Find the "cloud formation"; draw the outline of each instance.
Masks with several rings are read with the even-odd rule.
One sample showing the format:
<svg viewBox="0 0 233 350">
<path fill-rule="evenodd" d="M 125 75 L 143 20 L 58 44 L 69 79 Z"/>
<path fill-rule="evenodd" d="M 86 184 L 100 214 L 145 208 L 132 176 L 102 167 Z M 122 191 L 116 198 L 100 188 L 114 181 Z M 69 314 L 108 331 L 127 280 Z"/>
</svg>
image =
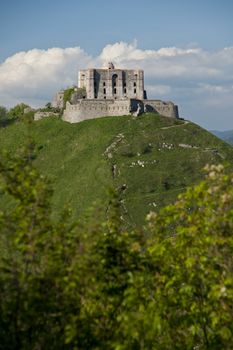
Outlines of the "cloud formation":
<svg viewBox="0 0 233 350">
<path fill-rule="evenodd" d="M 157 50 L 143 50 L 137 47 L 136 41 L 132 43 L 119 42 L 105 46 L 99 56 L 93 57 L 79 47 L 67 48 L 53 48 L 46 50 L 35 49 L 25 52 L 20 52 L 8 58 L 0 64 L 0 105 L 12 106 L 20 102 L 24 102 L 34 106 L 42 106 L 53 98 L 54 92 L 77 83 L 78 70 L 82 68 L 106 66 L 108 61 L 113 61 L 116 66 L 124 68 L 144 68 L 147 93 L 150 98 L 159 98 L 167 100 L 173 100 L 180 106 L 181 114 L 209 128 L 225 128 L 233 128 L 233 47 L 224 48 L 216 52 L 210 52 L 198 47 L 179 48 L 175 47 L 161 48 Z M 221 122 L 225 119 L 225 124 Z"/>
<path fill-rule="evenodd" d="M 79 47 L 62 49 L 60 48 L 53 48 L 46 50 L 35 49 L 25 52 L 20 52 L 6 59 L 0 66 L 0 100 L 2 104 L 14 104 L 14 100 L 16 101 L 24 99 L 25 102 L 32 100 L 30 99 L 38 100 L 38 105 L 42 101 L 50 100 L 51 96 L 56 90 L 73 84 L 75 80 L 75 75 L 77 75 L 77 70 L 83 66 L 87 66 L 90 61 L 90 57 Z M 5 97 L 7 101 L 3 101 Z"/>
</svg>

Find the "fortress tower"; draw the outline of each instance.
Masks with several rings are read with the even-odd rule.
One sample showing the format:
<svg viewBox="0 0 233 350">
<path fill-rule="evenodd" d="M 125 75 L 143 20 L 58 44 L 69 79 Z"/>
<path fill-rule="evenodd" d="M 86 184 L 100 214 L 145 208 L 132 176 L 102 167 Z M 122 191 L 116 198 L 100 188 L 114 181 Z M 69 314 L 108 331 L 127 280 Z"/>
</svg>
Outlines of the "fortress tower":
<svg viewBox="0 0 233 350">
<path fill-rule="evenodd" d="M 143 100 L 145 98 L 144 83 L 144 74 L 143 70 L 129 70 L 115 69 L 115 68 L 112 62 L 110 62 L 107 69 L 92 69 L 82 70 L 79 72 L 78 87 L 86 89 L 87 99 L 119 99 L 126 98 Z"/>
</svg>

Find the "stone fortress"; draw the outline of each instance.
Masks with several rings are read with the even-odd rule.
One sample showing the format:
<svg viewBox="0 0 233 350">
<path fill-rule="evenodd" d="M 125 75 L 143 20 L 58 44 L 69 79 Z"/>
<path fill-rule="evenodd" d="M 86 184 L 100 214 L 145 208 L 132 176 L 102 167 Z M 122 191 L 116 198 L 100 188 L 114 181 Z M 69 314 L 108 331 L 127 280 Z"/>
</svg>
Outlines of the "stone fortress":
<svg viewBox="0 0 233 350">
<path fill-rule="evenodd" d="M 78 88 L 74 88 L 74 92 L 71 97 L 70 101 L 67 101 L 64 107 L 64 91 L 58 92 L 52 104 L 55 108 L 64 108 L 63 120 L 72 123 L 76 123 L 85 120 L 108 116 L 119 116 L 132 114 L 136 116 L 144 112 L 156 112 L 164 116 L 174 118 L 179 118 L 178 107 L 172 102 L 166 102 L 159 100 L 151 100 L 147 99 L 147 95 L 144 89 L 144 74 L 143 70 L 116 69 L 111 62 L 106 69 L 92 69 L 80 70 L 78 80 Z M 80 91 L 85 91 L 84 95 L 80 95 Z"/>
</svg>

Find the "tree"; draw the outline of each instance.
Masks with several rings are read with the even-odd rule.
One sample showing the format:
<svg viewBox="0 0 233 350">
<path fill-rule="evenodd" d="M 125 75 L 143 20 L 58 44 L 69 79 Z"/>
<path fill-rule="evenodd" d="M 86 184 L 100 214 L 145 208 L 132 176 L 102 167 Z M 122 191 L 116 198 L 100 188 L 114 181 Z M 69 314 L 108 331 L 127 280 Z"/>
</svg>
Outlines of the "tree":
<svg viewBox="0 0 233 350">
<path fill-rule="evenodd" d="M 49 102 L 45 104 L 45 108 L 50 109 L 52 108 L 52 106 L 51 102 Z"/>
<path fill-rule="evenodd" d="M 124 309 L 125 293 L 131 284 L 134 274 L 139 273 L 143 274 L 145 270 L 145 265 L 143 247 L 145 243 L 143 235 L 137 232 L 125 230 L 122 226 L 121 215 L 121 210 L 118 193 L 112 192 L 110 199 L 107 221 L 99 224 L 97 222 L 86 237 L 86 242 L 84 241 L 85 252 L 83 255 L 84 262 L 83 266 L 85 273 L 81 270 L 86 280 L 83 284 L 85 287 L 82 298 L 84 302 L 81 312 L 83 335 L 80 339 L 78 348 L 83 349 L 114 349 L 122 339 L 119 331 L 122 320 L 121 315 Z M 81 331 L 76 326 L 76 332 Z M 73 335 L 78 335 L 74 331 Z"/>
<path fill-rule="evenodd" d="M 200 184 L 180 195 L 176 203 L 148 216 L 148 224 L 143 231 L 125 230 L 122 225 L 120 199 L 116 193 L 111 194 L 106 220 L 100 223 L 93 211 L 85 222 L 75 223 L 70 220 L 70 211 L 65 209 L 56 222 L 51 215 L 52 192 L 50 182 L 39 173 L 34 164 L 35 147 L 31 142 L 24 152 L 15 156 L 8 155 L 0 157 L 0 179 L 1 195 L 7 204 L 0 212 L 0 349 L 102 349 L 114 350 L 201 349 L 233 349 L 232 301 L 233 297 L 233 186 L 233 174 L 221 166 L 208 166 L 206 178 Z"/>
<path fill-rule="evenodd" d="M 24 109 L 30 107 L 27 104 L 21 103 L 19 104 L 18 104 L 9 110 L 8 114 L 8 118 L 11 119 L 20 119 L 24 114 Z"/>
<path fill-rule="evenodd" d="M 75 225 L 69 223 L 69 215 L 67 211 L 62 214 L 60 221 L 54 222 L 51 218 L 51 203 L 52 191 L 47 180 L 39 174 L 32 161 L 35 157 L 33 143 L 22 154 L 15 156 L 8 155 L 1 158 L 0 163 L 1 189 L 9 204 L 8 208 L 0 211 L 0 339 L 0 349 L 36 349 L 41 348 L 66 349 L 65 335 L 65 328 L 73 314 L 77 315 L 80 304 L 78 290 L 69 289 L 72 279 L 69 274 L 69 270 L 73 256 L 79 244 L 77 237 L 73 234 Z"/>
<path fill-rule="evenodd" d="M 150 257 L 149 277 L 146 283 L 138 283 L 138 278 L 128 293 L 128 312 L 124 311 L 129 326 L 122 325 L 122 330 L 127 340 L 124 346 L 120 345 L 119 349 L 133 349 L 130 345 L 134 340 L 136 349 L 233 349 L 233 258 L 233 174 L 224 170 L 222 165 L 206 167 L 207 175 L 204 181 L 193 188 L 189 188 L 184 194 L 180 195 L 176 203 L 165 208 L 159 214 L 151 213 L 148 217 L 148 230 L 150 237 L 147 250 Z M 144 329 L 144 333 L 140 333 L 140 329 Z"/>
<path fill-rule="evenodd" d="M 80 349 L 111 349 L 118 338 L 118 330 L 124 299 L 124 293 L 127 288 L 133 272 L 143 269 L 143 262 L 140 256 L 140 245 L 136 241 L 143 241 L 135 233 L 122 230 L 121 225 L 119 198 L 115 194 L 109 204 L 107 222 L 101 222 L 88 220 L 87 224 L 78 225 L 69 221 L 69 212 L 64 211 L 57 223 L 51 219 L 51 205 L 52 191 L 46 178 L 40 175 L 34 165 L 35 153 L 33 143 L 29 145 L 21 154 L 15 156 L 7 155 L 0 159 L 0 182 L 3 193 L 9 204 L 8 209 L 0 211 L 0 342 L 3 349 L 33 349 L 40 348 L 63 349 L 72 349 L 76 347 Z"/>
<path fill-rule="evenodd" d="M 6 122 L 7 116 L 7 110 L 4 106 L 0 106 L 0 125 L 2 124 L 3 126 Z"/>
<path fill-rule="evenodd" d="M 5 119 L 7 114 L 7 110 L 4 106 L 0 106 L 0 119 Z"/>
</svg>

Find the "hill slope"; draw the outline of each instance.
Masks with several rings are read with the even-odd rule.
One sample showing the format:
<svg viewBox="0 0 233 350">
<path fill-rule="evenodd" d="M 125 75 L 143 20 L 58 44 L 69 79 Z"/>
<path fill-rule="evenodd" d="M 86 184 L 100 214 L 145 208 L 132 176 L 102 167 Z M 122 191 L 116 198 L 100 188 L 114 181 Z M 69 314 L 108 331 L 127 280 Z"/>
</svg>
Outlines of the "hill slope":
<svg viewBox="0 0 233 350">
<path fill-rule="evenodd" d="M 192 123 L 180 120 L 175 120 L 154 114 L 145 114 L 135 119 L 129 116 L 103 118 L 85 121 L 77 124 L 69 124 L 57 119 L 49 118 L 33 123 L 30 127 L 22 122 L 0 129 L 0 148 L 14 151 L 22 145 L 29 134 L 35 140 L 37 147 L 37 155 L 36 164 L 43 173 L 48 175 L 54 183 L 54 209 L 57 213 L 68 201 L 74 209 L 74 215 L 80 215 L 91 206 L 94 201 L 106 208 L 107 190 L 111 187 L 118 188 L 121 193 L 122 203 L 122 216 L 127 223 L 141 225 L 147 213 L 173 201 L 179 193 L 183 191 L 185 187 L 198 181 L 203 175 L 201 170 L 206 163 L 217 163 L 226 161 L 233 164 L 233 152 L 232 148 L 207 131 Z"/>
<path fill-rule="evenodd" d="M 227 142 L 233 145 L 233 130 L 223 131 L 218 131 L 212 130 L 214 131 L 211 131 L 214 135 Z"/>
</svg>

